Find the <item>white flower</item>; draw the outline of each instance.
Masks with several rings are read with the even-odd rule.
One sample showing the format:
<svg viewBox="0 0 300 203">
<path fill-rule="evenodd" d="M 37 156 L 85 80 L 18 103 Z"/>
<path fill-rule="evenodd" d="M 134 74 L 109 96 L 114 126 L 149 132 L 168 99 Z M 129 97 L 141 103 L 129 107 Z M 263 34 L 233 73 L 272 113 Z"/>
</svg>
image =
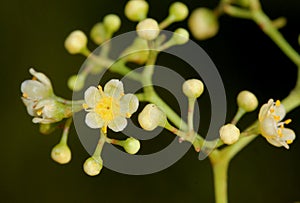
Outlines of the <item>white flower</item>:
<svg viewBox="0 0 300 203">
<path fill-rule="evenodd" d="M 66 106 L 60 102 L 56 101 L 53 91 L 52 87 L 51 82 L 47 76 L 42 73 L 38 72 L 31 68 L 29 71 L 33 76 L 33 79 L 24 81 L 21 85 L 22 99 L 23 102 L 27 108 L 28 115 L 34 116 L 33 121 L 35 123 L 41 123 L 45 124 L 57 122 L 70 115 L 72 111 L 66 112 Z"/>
<path fill-rule="evenodd" d="M 32 116 L 37 116 L 36 110 L 34 108 L 40 100 L 53 96 L 53 92 L 51 82 L 47 76 L 42 73 L 38 72 L 37 72 L 32 68 L 28 71 L 33 75 L 33 79 L 24 81 L 21 85 L 22 99 L 23 102 L 27 108 L 28 114 Z"/>
<path fill-rule="evenodd" d="M 126 118 L 130 118 L 133 113 L 138 109 L 139 102 L 136 96 L 132 94 L 128 94 L 124 95 L 123 83 L 115 79 L 111 79 L 104 87 L 104 92 L 101 86 L 98 86 L 98 89 L 92 86 L 88 88 L 85 92 L 84 98 L 86 103 L 83 106 L 88 113 L 85 120 L 86 124 L 91 128 L 101 128 L 105 134 L 107 130 L 107 126 L 111 129 L 116 132 L 121 131 L 126 127 L 127 123 Z"/>
<path fill-rule="evenodd" d="M 287 149 L 289 149 L 289 144 L 291 144 L 295 138 L 295 134 L 293 130 L 284 127 L 284 124 L 289 124 L 291 121 L 291 119 L 284 121 L 281 120 L 285 117 L 286 113 L 284 106 L 283 106 L 278 99 L 275 103 L 271 98 L 266 105 L 265 103 L 261 108 L 259 114 L 259 118 L 261 134 L 266 138 L 269 143 L 277 147 L 279 147 L 283 146 Z"/>
</svg>

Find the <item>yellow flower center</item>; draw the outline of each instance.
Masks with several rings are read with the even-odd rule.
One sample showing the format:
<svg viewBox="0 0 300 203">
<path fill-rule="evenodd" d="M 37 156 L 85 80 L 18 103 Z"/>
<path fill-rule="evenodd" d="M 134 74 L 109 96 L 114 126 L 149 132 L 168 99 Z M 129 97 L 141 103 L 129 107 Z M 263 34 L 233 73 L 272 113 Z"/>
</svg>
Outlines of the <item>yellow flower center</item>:
<svg viewBox="0 0 300 203">
<path fill-rule="evenodd" d="M 115 112 L 119 109 L 115 109 L 119 107 L 119 106 L 115 100 L 111 97 L 104 97 L 99 100 L 99 101 L 96 105 L 94 111 L 100 115 L 102 119 L 106 122 L 109 122 L 113 120 L 115 116 Z"/>
</svg>

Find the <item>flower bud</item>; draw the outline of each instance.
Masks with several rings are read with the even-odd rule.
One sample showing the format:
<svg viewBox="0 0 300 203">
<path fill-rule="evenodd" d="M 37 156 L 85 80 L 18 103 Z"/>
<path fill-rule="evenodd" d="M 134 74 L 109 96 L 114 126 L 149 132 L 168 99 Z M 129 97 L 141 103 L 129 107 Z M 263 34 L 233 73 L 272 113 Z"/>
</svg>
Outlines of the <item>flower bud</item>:
<svg viewBox="0 0 300 203">
<path fill-rule="evenodd" d="M 118 16 L 114 14 L 109 14 L 104 17 L 103 23 L 106 29 L 110 31 L 112 33 L 116 32 L 120 28 L 121 24 L 121 20 L 120 20 L 119 16 Z"/>
<path fill-rule="evenodd" d="M 54 130 L 55 132 L 56 126 L 57 125 L 50 123 L 46 124 L 42 124 L 42 122 L 39 127 L 39 129 L 40 133 L 41 133 L 45 135 L 51 134 Z"/>
<path fill-rule="evenodd" d="M 92 40 L 93 40 L 95 44 L 99 45 L 105 41 L 106 37 L 106 31 L 104 26 L 103 23 L 98 23 L 94 25 L 90 32 L 90 36 Z"/>
<path fill-rule="evenodd" d="M 73 31 L 66 39 L 64 44 L 67 51 L 71 54 L 76 54 L 81 53 L 82 50 L 86 48 L 87 42 L 87 38 L 85 34 L 81 31 L 79 30 L 75 30 L 77 31 Z"/>
<path fill-rule="evenodd" d="M 213 11 L 207 8 L 199 8 L 195 10 L 194 10 L 191 15 L 188 21 L 188 25 L 191 32 L 196 39 L 200 40 L 204 40 L 212 37 L 216 35 L 219 29 L 219 24 L 217 18 L 213 12 Z"/>
<path fill-rule="evenodd" d="M 238 141 L 240 135 L 240 131 L 235 125 L 231 124 L 227 124 L 227 125 L 222 126 L 219 131 L 221 140 L 226 144 L 230 145 Z"/>
<path fill-rule="evenodd" d="M 129 62 L 133 62 L 139 64 L 143 64 L 148 60 L 149 54 L 148 46 L 147 41 L 138 37 L 136 37 L 133 43 L 123 51 L 121 55 L 123 59 Z"/>
<path fill-rule="evenodd" d="M 202 94 L 204 90 L 204 86 L 202 82 L 200 80 L 196 79 L 190 79 L 186 81 L 185 81 L 182 87 L 183 93 L 189 98 L 197 98 Z"/>
<path fill-rule="evenodd" d="M 138 36 L 142 38 L 142 39 L 149 40 L 153 40 L 159 35 L 160 31 L 159 26 L 156 20 L 149 18 L 148 18 L 144 20 L 140 22 L 139 22 L 136 28 Z"/>
<path fill-rule="evenodd" d="M 128 138 L 124 141 L 123 146 L 124 150 L 128 153 L 131 154 L 135 154 L 139 151 L 140 147 L 140 143 L 139 140 L 136 139 L 132 137 Z"/>
<path fill-rule="evenodd" d="M 86 77 L 84 76 L 86 75 L 79 74 L 78 75 L 74 75 L 69 78 L 68 81 L 68 86 L 71 90 L 76 91 L 80 91 L 84 86 Z"/>
<path fill-rule="evenodd" d="M 71 151 L 69 147 L 66 144 L 60 143 L 53 147 L 53 148 L 51 152 L 51 158 L 55 161 L 60 164 L 65 164 L 69 162 L 70 162 L 71 158 Z"/>
<path fill-rule="evenodd" d="M 142 0 L 132 0 L 128 1 L 125 7 L 125 15 L 129 20 L 134 21 L 139 21 L 144 20 L 147 16 L 148 11 L 149 7 L 148 3 L 146 1 Z"/>
<path fill-rule="evenodd" d="M 98 160 L 97 160 L 93 157 L 91 157 L 87 159 L 84 163 L 83 168 L 86 174 L 90 176 L 94 176 L 98 175 L 103 167 L 103 162 L 101 158 Z"/>
<path fill-rule="evenodd" d="M 249 112 L 253 111 L 257 108 L 258 104 L 258 101 L 255 95 L 252 93 L 248 91 L 242 91 L 238 94 L 237 98 L 237 102 L 239 107 L 243 109 L 247 112 Z"/>
<path fill-rule="evenodd" d="M 155 129 L 156 127 L 160 126 L 164 126 L 167 120 L 166 115 L 161 109 L 154 104 L 150 104 L 146 105 L 142 112 L 139 114 L 138 119 L 139 123 L 144 130 L 151 131 Z"/>
<path fill-rule="evenodd" d="M 169 9 L 169 15 L 173 17 L 174 19 L 174 21 L 181 21 L 185 19 L 188 15 L 189 12 L 187 6 L 184 4 L 180 2 L 176 2 L 172 3 Z"/>
<path fill-rule="evenodd" d="M 179 29 L 176 29 L 172 37 L 172 40 L 174 40 L 174 42 L 178 45 L 184 44 L 188 42 L 189 38 L 189 34 L 187 30 L 182 28 L 177 28 Z"/>
</svg>

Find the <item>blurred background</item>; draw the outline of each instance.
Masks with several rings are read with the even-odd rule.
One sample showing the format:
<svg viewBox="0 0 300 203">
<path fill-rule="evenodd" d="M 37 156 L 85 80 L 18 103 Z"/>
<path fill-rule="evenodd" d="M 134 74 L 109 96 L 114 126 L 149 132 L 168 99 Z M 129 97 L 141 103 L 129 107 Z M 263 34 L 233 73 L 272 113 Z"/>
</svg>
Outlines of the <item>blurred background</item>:
<svg viewBox="0 0 300 203">
<path fill-rule="evenodd" d="M 70 131 L 69 142 L 73 155 L 72 160 L 69 164 L 61 166 L 50 159 L 50 152 L 53 146 L 58 143 L 62 132 L 58 131 L 50 135 L 41 135 L 38 130 L 38 126 L 33 124 L 21 100 L 20 85 L 22 81 L 31 77 L 28 72 L 29 67 L 34 67 L 39 71 L 46 73 L 52 80 L 56 94 L 71 99 L 72 92 L 67 88 L 66 82 L 69 76 L 76 73 L 85 59 L 81 55 L 71 56 L 65 50 L 63 44 L 66 36 L 75 29 L 81 29 L 87 33 L 94 24 L 102 20 L 105 15 L 111 13 L 118 14 L 122 20 L 122 27 L 118 34 L 134 30 L 135 24 L 126 19 L 123 13 L 125 1 L 93 0 L 84 1 L 78 0 L 55 0 L 49 1 L 27 0 L 0 1 L 0 19 L 1 85 L 1 129 L 0 154 L 1 158 L 0 175 L 0 202 L 125 202 L 214 202 L 212 171 L 208 160 L 199 161 L 196 154 L 192 149 L 179 161 L 164 171 L 144 176 L 131 176 L 117 173 L 104 168 L 98 177 L 89 177 L 82 171 L 82 164 L 89 155 L 82 146 L 74 129 Z M 223 79 L 228 99 L 228 122 L 232 118 L 236 110 L 235 98 L 239 91 L 246 89 L 254 92 L 262 105 L 270 98 L 283 99 L 294 86 L 296 79 L 296 68 L 254 23 L 250 21 L 223 16 L 220 20 L 220 31 L 216 37 L 199 43 L 215 63 Z M 300 200 L 300 143 L 298 137 L 288 150 L 273 147 L 260 136 L 233 159 L 229 171 L 229 203 L 267 203 L 291 203 Z M 300 32 L 299 22 L 300 18 L 300 0 L 262 0 L 263 9 L 272 18 L 283 16 L 287 17 L 288 23 L 281 31 L 295 49 L 300 51 L 297 39 Z M 149 16 L 161 21 L 167 15 L 169 6 L 173 0 L 151 0 Z M 185 0 L 190 10 L 204 6 L 212 8 L 218 4 L 216 0 Z M 300 108 L 287 115 L 294 120 L 289 126 L 295 130 L 296 134 L 300 134 Z M 239 125 L 242 129 L 250 122 L 256 120 L 257 110 L 243 118 Z M 180 71 L 181 67 L 169 60 L 158 59 L 165 65 Z M 162 134 L 154 144 L 163 146 L 173 137 L 165 138 Z M 173 24 L 168 29 L 173 30 L 180 26 L 186 28 L 187 22 Z M 142 147 L 151 148 L 145 141 Z M 185 77 L 193 77 L 192 73 Z"/>
</svg>

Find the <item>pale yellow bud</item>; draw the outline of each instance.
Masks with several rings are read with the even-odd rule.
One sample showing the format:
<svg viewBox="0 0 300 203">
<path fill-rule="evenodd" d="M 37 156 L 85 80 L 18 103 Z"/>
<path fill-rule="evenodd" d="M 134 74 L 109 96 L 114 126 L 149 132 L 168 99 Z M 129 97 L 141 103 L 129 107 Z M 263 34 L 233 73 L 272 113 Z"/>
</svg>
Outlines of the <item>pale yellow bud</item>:
<svg viewBox="0 0 300 203">
<path fill-rule="evenodd" d="M 221 140 L 226 144 L 230 145 L 238 141 L 240 135 L 240 131 L 235 125 L 231 124 L 227 124 L 227 125 L 222 126 L 219 131 Z"/>
<path fill-rule="evenodd" d="M 82 50 L 86 48 L 87 42 L 87 38 L 85 34 L 81 31 L 80 30 L 76 30 L 71 33 L 70 34 L 66 39 L 64 45 L 67 51 L 71 54 L 76 54 L 81 53 Z"/>
<path fill-rule="evenodd" d="M 105 41 L 106 37 L 106 31 L 104 26 L 103 23 L 99 23 L 95 24 L 91 30 L 90 35 L 91 39 L 98 45 L 99 45 Z"/>
<path fill-rule="evenodd" d="M 117 15 L 113 14 L 109 14 L 104 17 L 103 23 L 107 30 L 108 30 L 113 33 L 117 31 L 117 29 L 118 31 L 121 25 L 121 20 Z"/>
<path fill-rule="evenodd" d="M 253 111 L 257 108 L 258 104 L 258 101 L 255 95 L 252 93 L 248 91 L 242 91 L 238 94 L 237 99 L 238 106 L 247 112 L 249 112 Z"/>
<path fill-rule="evenodd" d="M 181 21 L 185 19 L 188 15 L 189 11 L 186 5 L 180 2 L 176 2 L 172 4 L 171 5 L 169 9 L 169 15 L 173 17 L 174 19 L 174 21 Z"/>
<path fill-rule="evenodd" d="M 202 82 L 200 80 L 196 79 L 190 79 L 186 81 L 185 81 L 182 87 L 183 93 L 189 98 L 197 98 L 202 94 L 204 90 L 204 86 Z"/>
<path fill-rule="evenodd" d="M 189 32 L 185 29 L 181 28 L 177 28 L 179 29 L 176 29 L 173 35 L 172 40 L 174 40 L 174 42 L 178 45 L 184 44 L 188 42 L 189 38 Z"/>
<path fill-rule="evenodd" d="M 69 162 L 70 162 L 71 158 L 71 151 L 69 147 L 65 144 L 60 143 L 53 147 L 53 148 L 51 152 L 51 158 L 55 161 L 60 164 L 65 164 Z"/>
<path fill-rule="evenodd" d="M 124 141 L 123 146 L 124 150 L 128 153 L 131 154 L 135 154 L 139 151 L 140 147 L 140 143 L 139 140 L 136 139 L 132 137 L 128 138 Z"/>
<path fill-rule="evenodd" d="M 103 163 L 102 159 L 96 160 L 95 158 L 91 157 L 89 158 L 84 162 L 83 167 L 85 173 L 90 176 L 94 176 L 98 175 L 103 167 Z"/>
<path fill-rule="evenodd" d="M 166 115 L 161 109 L 154 104 L 149 104 L 147 105 L 146 105 L 142 112 L 139 114 L 138 119 L 139 123 L 144 130 L 151 131 L 158 127 L 159 126 L 164 126 L 167 120 Z"/>
<path fill-rule="evenodd" d="M 148 11 L 149 7 L 148 3 L 146 1 L 142 0 L 132 0 L 128 1 L 125 7 L 125 15 L 129 20 L 134 21 L 139 21 L 144 20 L 147 16 Z"/>
<path fill-rule="evenodd" d="M 191 32 L 196 39 L 200 40 L 204 40 L 212 37 L 216 35 L 219 29 L 219 25 L 218 20 L 213 11 L 207 8 L 199 8 L 195 10 L 194 10 L 191 15 L 188 21 L 188 25 Z"/>
<path fill-rule="evenodd" d="M 68 80 L 68 86 L 71 90 L 75 91 L 79 91 L 84 87 L 85 79 L 86 78 L 85 75 L 79 74 L 80 75 L 75 75 L 71 76 Z"/>
<path fill-rule="evenodd" d="M 160 31 L 159 26 L 156 20 L 149 18 L 148 18 L 144 20 L 140 22 L 139 22 L 136 28 L 138 36 L 143 39 L 148 40 L 153 40 L 159 35 Z"/>
</svg>

